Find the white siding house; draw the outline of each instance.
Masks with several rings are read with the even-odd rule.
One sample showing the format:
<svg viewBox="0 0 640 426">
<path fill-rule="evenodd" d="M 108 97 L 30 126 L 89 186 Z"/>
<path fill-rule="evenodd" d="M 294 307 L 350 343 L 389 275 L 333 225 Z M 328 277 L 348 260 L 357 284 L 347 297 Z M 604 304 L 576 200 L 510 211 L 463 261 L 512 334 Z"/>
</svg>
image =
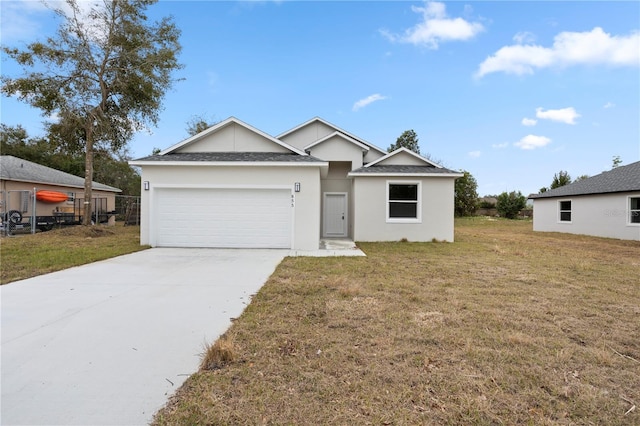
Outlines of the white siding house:
<svg viewBox="0 0 640 426">
<path fill-rule="evenodd" d="M 635 162 L 568 185 L 539 194 L 530 195 L 529 198 L 534 200 L 534 212 L 533 227 L 534 231 L 553 232 L 561 232 L 640 241 L 640 162 Z"/>
<path fill-rule="evenodd" d="M 453 240 L 454 180 L 463 175 L 444 168 L 406 149 L 399 149 L 390 154 L 320 118 L 314 118 L 276 137 L 271 136 L 232 117 L 155 155 L 132 161 L 132 165 L 142 167 L 142 183 L 141 243 L 156 246 L 185 247 L 224 247 L 289 248 L 299 250 L 317 250 L 322 238 L 344 238 L 365 241 L 387 241 L 405 239 L 412 241 Z"/>
</svg>

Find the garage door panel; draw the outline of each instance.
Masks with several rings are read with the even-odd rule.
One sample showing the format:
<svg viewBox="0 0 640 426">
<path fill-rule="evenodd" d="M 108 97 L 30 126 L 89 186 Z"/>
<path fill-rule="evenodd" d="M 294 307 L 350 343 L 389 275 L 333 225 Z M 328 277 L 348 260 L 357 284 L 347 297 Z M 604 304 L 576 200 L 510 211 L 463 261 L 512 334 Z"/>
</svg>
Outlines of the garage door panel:
<svg viewBox="0 0 640 426">
<path fill-rule="evenodd" d="M 290 190 L 274 189 L 166 189 L 157 189 L 156 197 L 156 245 L 173 247 L 290 248 L 291 244 L 292 214 Z"/>
</svg>

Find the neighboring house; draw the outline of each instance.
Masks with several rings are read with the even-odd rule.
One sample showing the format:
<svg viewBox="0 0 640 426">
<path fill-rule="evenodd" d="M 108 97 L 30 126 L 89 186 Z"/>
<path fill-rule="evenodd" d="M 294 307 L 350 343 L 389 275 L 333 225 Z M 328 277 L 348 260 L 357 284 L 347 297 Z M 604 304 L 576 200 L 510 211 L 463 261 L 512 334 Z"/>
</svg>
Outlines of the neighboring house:
<svg viewBox="0 0 640 426">
<path fill-rule="evenodd" d="M 530 195 L 529 198 L 534 200 L 533 230 L 537 231 L 554 232 L 561 232 L 640 241 L 640 161 L 625 166 L 621 166 L 586 179 L 539 194 Z"/>
<path fill-rule="evenodd" d="M 444 168 L 406 149 L 400 149 L 389 154 L 358 137 L 319 118 L 312 119 L 276 137 L 271 136 L 237 119 L 232 117 L 155 155 L 131 161 L 131 165 L 142 167 L 142 190 L 141 243 L 153 246 L 186 247 L 225 247 L 318 249 L 321 238 L 347 238 L 359 241 L 397 241 L 405 238 L 411 241 L 454 240 L 454 180 L 462 174 Z"/>
<path fill-rule="evenodd" d="M 12 156 L 4 155 L 0 157 L 0 210 L 4 213 L 19 211 L 22 217 L 36 216 L 75 215 L 77 221 L 82 213 L 80 203 L 84 196 L 84 178 L 77 176 Z M 103 212 L 109 212 L 115 210 L 115 195 L 122 190 L 101 183 L 93 182 L 92 204 Z M 67 195 L 67 201 L 54 203 L 35 201 L 36 208 L 33 212 L 33 191 L 54 191 L 63 193 Z"/>
</svg>

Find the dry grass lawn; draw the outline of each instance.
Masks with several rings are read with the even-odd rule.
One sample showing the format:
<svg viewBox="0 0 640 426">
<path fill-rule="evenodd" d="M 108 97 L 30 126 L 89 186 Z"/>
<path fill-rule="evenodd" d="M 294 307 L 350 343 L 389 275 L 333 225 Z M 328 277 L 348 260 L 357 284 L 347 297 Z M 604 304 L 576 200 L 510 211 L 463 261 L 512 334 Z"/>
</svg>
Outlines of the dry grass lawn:
<svg viewBox="0 0 640 426">
<path fill-rule="evenodd" d="M 456 221 L 456 243 L 390 243 L 360 244 L 367 258 L 286 258 L 224 337 L 224 363 L 193 375 L 155 418 L 155 425 L 281 424 L 398 425 L 433 424 L 640 425 L 640 243 L 558 234 L 532 233 L 531 222 L 475 218 Z"/>
<path fill-rule="evenodd" d="M 123 226 L 119 224 L 114 227 L 98 226 L 73 226 L 35 234 L 23 234 L 0 238 L 0 284 L 5 284 L 10 282 L 35 276 L 138 251 L 148 247 L 140 245 L 140 228 L 136 226 Z"/>
</svg>

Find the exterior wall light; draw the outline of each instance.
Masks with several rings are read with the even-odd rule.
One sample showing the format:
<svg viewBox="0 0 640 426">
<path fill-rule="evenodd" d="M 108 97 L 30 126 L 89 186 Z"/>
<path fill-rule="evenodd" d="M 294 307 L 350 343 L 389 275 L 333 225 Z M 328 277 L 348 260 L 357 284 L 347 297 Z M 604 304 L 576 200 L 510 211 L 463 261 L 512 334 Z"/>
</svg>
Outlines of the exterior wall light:
<svg viewBox="0 0 640 426">
<path fill-rule="evenodd" d="M 300 192 L 301 188 L 301 186 L 300 182 L 296 182 L 294 185 L 294 188 L 295 192 Z"/>
<path fill-rule="evenodd" d="M 143 182 L 144 190 L 147 191 L 148 191 L 150 187 L 149 181 L 145 181 Z"/>
</svg>

